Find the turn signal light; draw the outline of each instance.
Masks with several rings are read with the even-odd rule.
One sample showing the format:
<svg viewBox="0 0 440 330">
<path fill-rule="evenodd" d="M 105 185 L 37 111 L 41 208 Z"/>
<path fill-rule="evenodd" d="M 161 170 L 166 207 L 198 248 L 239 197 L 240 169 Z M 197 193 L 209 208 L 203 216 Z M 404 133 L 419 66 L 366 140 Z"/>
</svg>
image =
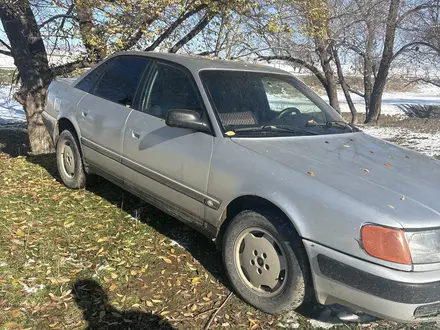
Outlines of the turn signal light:
<svg viewBox="0 0 440 330">
<path fill-rule="evenodd" d="M 402 264 L 411 264 L 411 256 L 407 241 L 403 230 L 395 229 L 372 225 L 364 225 L 361 230 L 361 237 L 364 248 L 367 253 L 372 256 L 384 260 Z"/>
</svg>

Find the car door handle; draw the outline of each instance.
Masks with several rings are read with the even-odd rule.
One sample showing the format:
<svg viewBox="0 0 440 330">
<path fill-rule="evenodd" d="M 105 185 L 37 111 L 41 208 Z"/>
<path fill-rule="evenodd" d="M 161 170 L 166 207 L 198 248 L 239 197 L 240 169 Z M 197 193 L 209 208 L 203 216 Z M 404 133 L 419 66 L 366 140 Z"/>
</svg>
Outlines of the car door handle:
<svg viewBox="0 0 440 330">
<path fill-rule="evenodd" d="M 83 110 L 82 109 L 81 114 L 83 117 L 87 117 L 88 116 L 88 112 Z"/>
<path fill-rule="evenodd" d="M 135 139 L 139 139 L 141 135 L 141 133 L 136 131 L 137 130 L 131 130 L 132 137 Z"/>
</svg>

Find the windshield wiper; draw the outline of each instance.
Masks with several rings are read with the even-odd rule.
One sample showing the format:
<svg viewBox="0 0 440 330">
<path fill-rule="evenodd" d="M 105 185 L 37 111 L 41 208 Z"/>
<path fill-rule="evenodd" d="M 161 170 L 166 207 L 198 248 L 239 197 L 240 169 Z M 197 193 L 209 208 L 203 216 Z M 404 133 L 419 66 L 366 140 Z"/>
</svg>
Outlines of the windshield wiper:
<svg viewBox="0 0 440 330">
<path fill-rule="evenodd" d="M 233 129 L 231 131 L 235 133 L 246 132 L 284 132 L 297 134 L 302 135 L 318 135 L 319 133 L 305 129 L 299 127 L 295 128 L 287 126 L 273 125 L 263 125 L 265 126 L 251 127 L 245 127 Z"/>
<path fill-rule="evenodd" d="M 349 129 L 351 133 L 352 132 L 357 132 L 360 130 L 359 129 L 352 125 L 346 122 L 342 121 L 328 121 L 325 123 L 315 123 L 317 122 L 311 123 L 310 122 L 306 125 L 311 127 L 315 126 L 327 128 L 336 128 Z"/>
</svg>

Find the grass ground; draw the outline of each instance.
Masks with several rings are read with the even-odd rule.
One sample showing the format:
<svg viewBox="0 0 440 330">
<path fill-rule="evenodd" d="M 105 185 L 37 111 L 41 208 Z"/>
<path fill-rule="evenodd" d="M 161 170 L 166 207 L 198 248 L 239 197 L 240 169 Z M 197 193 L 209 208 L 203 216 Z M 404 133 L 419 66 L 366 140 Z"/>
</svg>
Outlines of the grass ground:
<svg viewBox="0 0 440 330">
<path fill-rule="evenodd" d="M 211 242 L 194 231 L 108 182 L 101 180 L 84 190 L 69 190 L 59 182 L 54 155 L 34 156 L 25 154 L 26 136 L 24 131 L 0 130 L 0 329 L 77 329 L 81 328 L 96 329 L 203 329 L 231 292 L 223 272 L 220 256 Z M 285 317 L 266 315 L 250 307 L 233 295 L 213 320 L 211 328 L 246 329 L 278 329 L 280 322 L 286 325 Z M 384 322 L 375 322 L 364 326 L 344 325 L 334 329 L 386 329 L 402 329 L 406 327 Z M 313 327 L 304 316 L 298 315 L 294 323 L 302 329 L 309 329 Z M 435 328 L 421 325 L 420 329 Z"/>
<path fill-rule="evenodd" d="M 72 329 L 85 328 L 88 324 L 90 329 L 202 329 L 216 310 L 231 292 L 222 270 L 221 259 L 212 242 L 175 220 L 104 180 L 98 179 L 94 185 L 83 190 L 69 190 L 59 182 L 54 155 L 37 156 L 25 155 L 26 132 L 0 129 L 0 329 Z M 282 318 L 266 315 L 251 308 L 233 295 L 213 321 L 212 328 L 218 327 L 236 329 L 274 329 Z M 303 317 L 299 321 L 306 328 L 312 328 Z"/>
</svg>

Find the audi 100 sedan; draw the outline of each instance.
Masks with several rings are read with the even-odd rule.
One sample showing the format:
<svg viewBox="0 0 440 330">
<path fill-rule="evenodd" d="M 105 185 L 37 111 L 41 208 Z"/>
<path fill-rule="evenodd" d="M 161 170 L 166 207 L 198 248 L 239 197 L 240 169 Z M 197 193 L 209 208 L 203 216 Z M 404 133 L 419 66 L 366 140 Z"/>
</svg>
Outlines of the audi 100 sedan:
<svg viewBox="0 0 440 330">
<path fill-rule="evenodd" d="M 90 173 L 102 176 L 214 239 L 222 254 L 227 275 L 235 291 L 243 300 L 267 313 L 279 313 L 297 308 L 307 300 L 315 298 L 322 304 L 342 304 L 377 316 L 403 322 L 433 321 L 440 312 L 440 162 L 430 158 L 367 135 L 348 123 L 332 108 L 303 83 L 289 73 L 270 67 L 172 54 L 143 52 L 125 52 L 114 54 L 70 84 L 59 79 L 51 83 L 43 118 L 55 144 L 59 174 L 66 186 L 73 189 L 84 188 Z"/>
</svg>

